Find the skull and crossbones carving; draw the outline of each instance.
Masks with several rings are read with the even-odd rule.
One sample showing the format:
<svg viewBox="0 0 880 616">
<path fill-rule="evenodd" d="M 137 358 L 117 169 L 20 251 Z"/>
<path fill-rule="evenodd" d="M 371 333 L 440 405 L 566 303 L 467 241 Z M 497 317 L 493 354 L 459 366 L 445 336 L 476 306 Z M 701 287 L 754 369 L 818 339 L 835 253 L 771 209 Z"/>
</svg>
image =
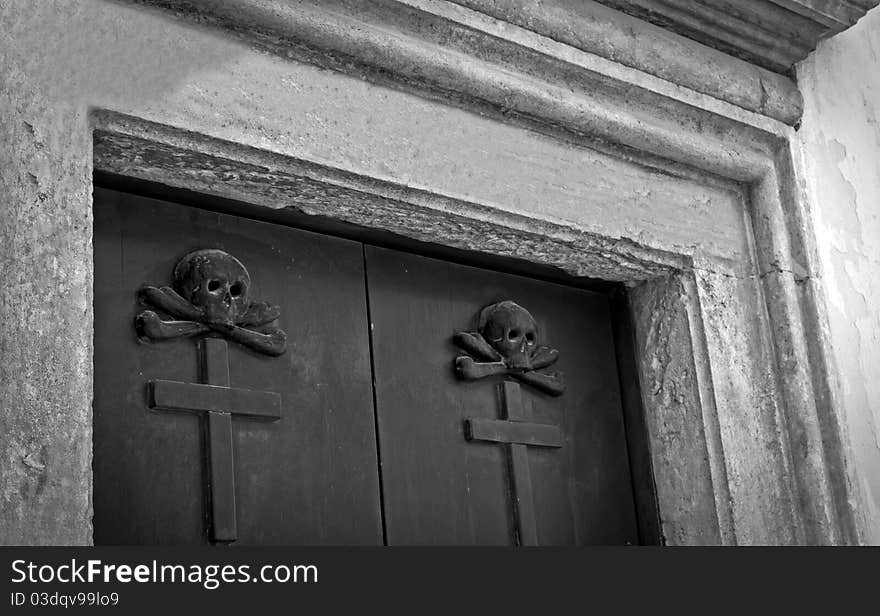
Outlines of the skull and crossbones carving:
<svg viewBox="0 0 880 616">
<path fill-rule="evenodd" d="M 456 357 L 455 366 L 458 375 L 465 380 L 473 380 L 495 375 L 509 375 L 550 395 L 557 396 L 564 392 L 565 386 L 562 373 L 541 373 L 536 370 L 548 367 L 557 361 L 559 354 L 557 350 L 539 344 L 537 324 L 531 314 L 513 301 L 503 301 L 486 306 L 480 313 L 477 332 L 459 332 L 454 335 L 454 343 L 469 354 Z"/>
<path fill-rule="evenodd" d="M 284 353 L 286 345 L 286 334 L 274 325 L 280 314 L 280 307 L 250 300 L 251 279 L 245 267 L 238 259 L 220 249 L 204 249 L 190 252 L 175 265 L 173 287 L 159 287 L 144 285 L 138 291 L 141 301 L 169 316 L 171 320 L 165 320 L 153 310 L 145 310 L 139 313 L 134 321 L 140 338 L 155 341 L 212 333 L 216 333 L 263 354 L 278 356 Z"/>
</svg>

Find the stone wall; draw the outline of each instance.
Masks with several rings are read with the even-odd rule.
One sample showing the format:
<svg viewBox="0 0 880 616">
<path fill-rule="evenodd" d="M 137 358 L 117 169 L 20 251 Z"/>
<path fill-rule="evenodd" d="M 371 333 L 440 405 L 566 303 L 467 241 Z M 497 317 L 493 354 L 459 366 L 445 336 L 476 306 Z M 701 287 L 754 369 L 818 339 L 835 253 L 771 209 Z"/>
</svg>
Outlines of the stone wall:
<svg viewBox="0 0 880 616">
<path fill-rule="evenodd" d="M 831 543 L 852 541 L 838 498 L 835 445 L 822 442 L 824 376 L 803 337 L 821 338 L 811 321 L 812 279 L 796 268 L 791 253 L 801 253 L 797 182 L 786 178 L 792 127 L 685 87 L 516 32 L 524 65 L 503 67 L 391 28 L 362 28 L 315 4 L 312 12 L 349 37 L 338 44 L 368 60 L 405 60 L 397 82 L 387 83 L 352 63 L 328 68 L 288 54 L 300 51 L 286 39 L 232 35 L 209 20 L 156 8 L 164 2 L 131 3 L 106 0 L 4 0 L 0 10 L 0 354 L 0 543 L 65 544 L 91 542 L 92 264 L 91 170 L 98 168 L 276 208 L 284 207 L 382 226 L 380 207 L 354 211 L 338 199 L 313 198 L 301 177 L 366 194 L 445 220 L 461 215 L 460 231 L 438 240 L 460 248 L 466 232 L 491 222 L 505 241 L 483 241 L 483 251 L 523 256 L 579 274 L 650 285 L 633 294 L 642 300 L 643 382 L 647 393 L 662 521 L 670 543 Z M 426 68 L 403 53 L 411 49 L 454 85 L 472 86 L 470 97 L 429 90 L 418 79 Z M 540 79 L 551 55 L 553 66 L 572 74 L 571 90 Z M 498 37 L 461 27 L 481 52 L 496 49 Z M 279 0 L 298 33 L 303 17 Z M 238 0 L 258 13 L 273 0 Z M 399 44 L 374 56 L 370 42 Z M 92 127 L 116 137 L 93 141 Z M 681 275 L 663 283 L 669 268 Z"/>
<path fill-rule="evenodd" d="M 874 9 L 851 29 L 821 43 L 815 52 L 798 66 L 797 73 L 804 99 L 804 113 L 799 133 L 803 147 L 806 173 L 824 287 L 826 291 L 832 349 L 839 380 L 841 406 L 847 428 L 857 486 L 864 500 L 860 507 L 867 533 L 865 540 L 874 544 L 880 543 L 880 9 Z"/>
<path fill-rule="evenodd" d="M 14 0 L 0 3 L 0 220 L 0 358 L 0 544 L 68 545 L 92 542 L 91 514 L 92 294 L 92 140 L 88 111 L 95 106 L 130 108 L 152 103 L 157 104 L 193 73 L 207 71 L 229 58 L 229 45 L 195 49 L 186 43 L 186 30 L 149 15 L 136 16 L 136 12 L 110 3 L 61 0 L 49 3 Z"/>
</svg>

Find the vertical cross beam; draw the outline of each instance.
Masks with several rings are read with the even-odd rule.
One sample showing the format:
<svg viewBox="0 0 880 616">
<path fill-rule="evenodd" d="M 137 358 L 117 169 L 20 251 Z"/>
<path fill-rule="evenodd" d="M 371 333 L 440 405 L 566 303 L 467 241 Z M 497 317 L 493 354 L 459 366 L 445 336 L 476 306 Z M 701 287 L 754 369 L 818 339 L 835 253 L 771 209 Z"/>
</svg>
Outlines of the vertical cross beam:
<svg viewBox="0 0 880 616">
<path fill-rule="evenodd" d="M 521 391 L 519 383 L 504 381 L 501 386 L 502 420 L 476 419 L 467 419 L 465 423 L 466 438 L 470 441 L 482 441 L 506 444 L 508 448 L 509 469 L 512 481 L 512 493 L 519 544 L 525 546 L 538 546 L 537 528 L 528 454 L 528 446 L 562 447 L 561 431 L 557 425 L 526 423 Z"/>
<path fill-rule="evenodd" d="M 528 447 L 562 447 L 562 434 L 558 426 L 526 422 L 519 382 L 504 381 L 501 385 L 501 412 L 502 420 L 490 419 L 465 419 L 465 437 L 470 441 L 486 441 L 492 443 L 502 443 L 508 446 L 508 459 L 512 482 L 513 504 L 517 530 L 520 545 L 538 545 L 538 528 L 535 516 L 535 500 L 532 490 L 532 475 L 529 469 Z"/>
<path fill-rule="evenodd" d="M 531 546 L 538 545 L 536 521 L 532 485 L 528 457 L 527 445 L 520 442 L 511 442 L 509 446 L 509 454 L 510 466 L 513 482 L 513 494 L 515 499 L 519 534 L 521 545 Z M 518 384 L 505 382 L 503 389 L 502 416 L 506 419 L 512 421 L 525 421 L 525 416 L 520 388 Z"/>
<path fill-rule="evenodd" d="M 231 420 L 233 415 L 254 419 L 277 420 L 281 418 L 281 398 L 279 393 L 230 387 L 227 341 L 214 338 L 206 338 L 200 341 L 200 384 L 161 380 L 150 381 L 150 407 L 156 410 L 199 413 L 205 415 L 208 476 L 207 498 L 210 512 L 210 538 L 213 543 L 230 543 L 237 540 L 237 527 L 235 495 L 233 437 Z"/>
<path fill-rule="evenodd" d="M 237 526 L 235 501 L 234 460 L 232 434 L 231 413 L 211 410 L 206 412 L 207 430 L 207 442 L 210 486 L 208 490 L 211 514 L 211 537 L 214 542 L 234 542 L 237 538 Z M 206 338 L 200 341 L 201 359 L 201 379 L 203 383 L 214 386 L 228 388 L 230 384 L 227 343 L 223 340 Z"/>
</svg>

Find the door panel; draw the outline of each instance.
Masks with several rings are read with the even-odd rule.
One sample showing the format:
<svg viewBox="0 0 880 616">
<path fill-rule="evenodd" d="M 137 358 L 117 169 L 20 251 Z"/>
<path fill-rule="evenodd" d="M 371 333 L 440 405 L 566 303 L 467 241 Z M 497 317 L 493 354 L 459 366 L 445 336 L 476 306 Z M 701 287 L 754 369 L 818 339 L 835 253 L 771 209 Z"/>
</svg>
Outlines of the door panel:
<svg viewBox="0 0 880 616">
<path fill-rule="evenodd" d="M 280 327 L 288 333 L 288 351 L 278 358 L 255 353 L 235 343 L 228 342 L 231 386 L 279 392 L 282 400 L 282 420 L 274 422 L 232 418 L 239 544 L 381 544 L 382 532 L 362 248 L 359 243 L 97 188 L 95 192 L 95 295 L 94 520 L 96 544 L 177 544 L 206 542 L 205 451 L 202 419 L 191 413 L 158 412 L 147 408 L 147 382 L 155 378 L 198 383 L 197 343 L 191 337 L 156 343 L 139 342 L 132 323 L 140 309 L 135 292 L 142 284 L 169 285 L 176 260 L 194 248 L 220 248 L 239 258 L 251 273 L 253 298 L 281 305 Z"/>
<path fill-rule="evenodd" d="M 526 447 L 539 543 L 572 545 L 637 543 L 637 531 L 607 296 L 569 287 L 418 256 L 295 229 L 103 189 L 95 189 L 95 303 L 94 520 L 96 544 L 178 544 L 206 542 L 209 488 L 205 422 L 199 415 L 149 410 L 147 382 L 159 379 L 198 383 L 200 376 L 197 340 L 189 338 L 153 343 L 138 341 L 132 321 L 144 307 L 136 298 L 141 284 L 169 285 L 176 260 L 194 248 L 220 248 L 239 258 L 251 273 L 254 300 L 265 300 L 282 307 L 278 325 L 288 333 L 288 351 L 277 359 L 228 342 L 230 386 L 280 393 L 283 419 L 272 422 L 233 417 L 232 429 L 238 544 L 382 544 L 384 515 L 388 544 L 511 544 L 517 540 L 508 445 L 465 440 L 464 421 L 473 418 L 500 419 L 499 376 L 464 383 L 455 376 L 452 360 L 462 353 L 451 341 L 455 331 L 474 331 L 481 307 L 508 298 L 526 307 L 536 317 L 543 342 L 559 349 L 560 359 L 551 369 L 565 372 L 568 390 L 558 399 L 521 386 L 526 421 L 560 426 L 562 448 Z"/>
<path fill-rule="evenodd" d="M 564 443 L 560 449 L 527 447 L 540 544 L 612 544 L 637 543 L 637 532 L 608 302 L 605 296 L 573 288 L 368 246 L 365 251 L 373 348 L 373 363 L 387 540 L 389 544 L 508 544 L 514 541 L 514 509 L 511 502 L 506 445 L 465 440 L 463 425 L 467 418 L 499 418 L 498 376 L 464 383 L 456 378 L 452 360 L 461 353 L 451 342 L 454 332 L 475 329 L 479 309 L 498 300 L 511 299 L 528 309 L 536 319 L 543 342 L 559 349 L 560 358 L 553 369 L 566 373 L 567 391 L 557 399 L 522 386 L 525 414 L 532 422 L 560 425 Z"/>
</svg>

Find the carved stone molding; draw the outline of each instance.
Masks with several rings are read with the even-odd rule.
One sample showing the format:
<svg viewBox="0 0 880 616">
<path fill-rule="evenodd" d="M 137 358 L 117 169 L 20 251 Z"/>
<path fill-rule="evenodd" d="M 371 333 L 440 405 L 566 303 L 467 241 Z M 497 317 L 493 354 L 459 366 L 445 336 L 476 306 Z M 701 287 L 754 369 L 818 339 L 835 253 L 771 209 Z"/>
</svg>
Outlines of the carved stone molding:
<svg viewBox="0 0 880 616">
<path fill-rule="evenodd" d="M 732 2 L 728 0 L 597 0 L 603 4 L 658 25 L 709 46 L 778 72 L 786 72 L 813 50 L 820 40 L 852 26 L 870 9 L 880 4 L 877 0 L 750 0 L 746 2 Z"/>
<path fill-rule="evenodd" d="M 802 113 L 802 100 L 790 72 L 794 64 L 808 56 L 821 39 L 849 27 L 880 0 L 842 0 L 834 3 L 815 0 L 765 0 L 745 2 L 722 0 L 548 0 L 540 3 L 518 0 L 502 3 L 486 0 L 382 0 L 354 5 L 340 0 L 282 3 L 275 0 L 182 0 L 126 0 L 168 9 L 180 16 L 219 26 L 281 54 L 384 81 L 391 79 L 408 88 L 426 88 L 445 97 L 452 91 L 525 114 L 514 96 L 500 99 L 491 95 L 473 72 L 464 73 L 456 54 L 465 53 L 486 62 L 558 85 L 562 77 L 570 86 L 595 88 L 595 80 L 607 67 L 596 60 L 605 59 L 793 126 Z"/>
<path fill-rule="evenodd" d="M 343 0 L 280 2 L 276 0 L 125 0 L 134 3 L 158 7 L 182 19 L 232 32 L 248 42 L 285 57 L 291 57 L 381 83 L 429 94 L 459 104 L 481 103 L 496 114 L 529 118 L 557 115 L 556 123 L 567 127 L 579 109 L 558 109 L 561 100 L 571 96 L 570 108 L 583 98 L 594 101 L 614 95 L 615 84 L 626 66 L 639 74 L 625 77 L 639 92 L 630 101 L 637 106 L 642 101 L 656 109 L 664 107 L 663 98 L 685 100 L 694 107 L 703 108 L 707 102 L 694 94 L 707 95 L 729 104 L 793 125 L 801 115 L 802 102 L 795 81 L 596 3 L 585 1 L 574 10 L 558 0 L 542 3 L 540 12 L 526 2 L 512 3 L 513 9 L 480 0 L 456 3 L 443 0 L 381 0 L 353 5 Z M 589 107 L 595 111 L 604 105 L 594 102 Z"/>
</svg>

